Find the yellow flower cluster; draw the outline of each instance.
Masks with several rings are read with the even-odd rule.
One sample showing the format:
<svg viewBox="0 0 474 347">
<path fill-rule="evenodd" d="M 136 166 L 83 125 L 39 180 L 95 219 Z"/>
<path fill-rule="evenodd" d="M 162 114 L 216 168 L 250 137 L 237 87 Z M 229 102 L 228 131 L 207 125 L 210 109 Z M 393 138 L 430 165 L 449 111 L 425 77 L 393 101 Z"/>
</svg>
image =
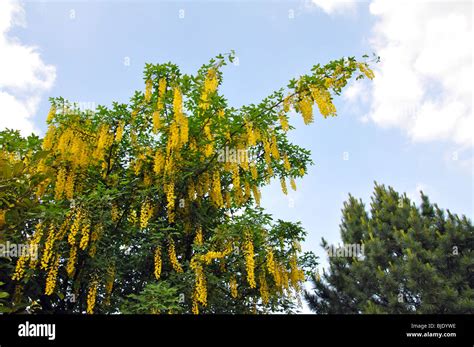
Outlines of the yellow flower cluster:
<svg viewBox="0 0 474 347">
<path fill-rule="evenodd" d="M 175 222 L 174 221 L 175 213 L 174 215 L 175 201 L 174 186 L 174 182 L 167 183 L 164 187 L 167 199 L 168 219 L 168 220 L 171 223 Z"/>
<path fill-rule="evenodd" d="M 44 229 L 42 221 L 35 226 L 35 232 L 31 240 L 31 241 L 30 245 L 39 249 L 39 244 L 43 235 Z M 35 257 L 31 257 L 30 262 L 30 267 L 31 269 L 35 269 L 39 260 Z M 61 238 L 59 236 L 58 234 L 58 239 Z M 61 234 L 61 230 L 60 232 L 59 234 Z"/>
<path fill-rule="evenodd" d="M 115 266 L 113 263 L 107 270 L 107 277 L 108 279 L 106 284 L 105 287 L 106 294 L 110 295 L 111 291 L 112 292 L 115 279 Z"/>
<path fill-rule="evenodd" d="M 215 205 L 219 208 L 223 207 L 224 203 L 221 190 L 222 190 L 221 185 L 221 183 L 219 171 L 214 171 L 213 176 L 213 181 L 212 185 L 211 198 Z"/>
<path fill-rule="evenodd" d="M 53 105 L 52 105 L 47 116 L 46 122 L 49 123 L 51 122 L 56 114 L 56 107 Z"/>
<path fill-rule="evenodd" d="M 158 98 L 156 106 L 156 110 L 153 113 L 153 132 L 156 133 L 158 132 L 162 125 L 161 116 L 161 112 L 163 111 L 164 107 L 164 96 L 166 89 L 166 79 L 162 77 L 159 81 L 158 92 Z"/>
<path fill-rule="evenodd" d="M 284 167 L 287 172 L 289 172 L 291 169 L 291 165 L 288 159 L 288 157 L 286 153 L 284 156 Z"/>
<path fill-rule="evenodd" d="M 244 246 L 244 250 L 246 267 L 247 277 L 247 281 L 252 289 L 256 287 L 255 276 L 254 270 L 255 270 L 254 248 L 253 241 L 250 231 L 246 231 L 245 235 Z"/>
<path fill-rule="evenodd" d="M 283 132 L 284 130 L 285 132 L 289 130 L 289 125 L 287 116 L 283 114 L 280 114 L 279 117 L 280 124 L 282 128 Z"/>
<path fill-rule="evenodd" d="M 266 265 L 269 272 L 274 277 L 275 277 L 276 265 L 275 261 L 274 256 L 273 250 L 271 248 L 267 248 Z"/>
<path fill-rule="evenodd" d="M 118 221 L 120 217 L 120 213 L 118 208 L 116 204 L 112 204 L 111 211 L 111 216 L 112 220 L 114 223 Z"/>
<path fill-rule="evenodd" d="M 56 200 L 60 200 L 62 198 L 64 191 L 66 180 L 66 169 L 64 168 L 60 168 L 58 172 L 56 177 L 55 190 L 55 198 Z"/>
<path fill-rule="evenodd" d="M 273 133 L 271 143 L 271 153 L 273 157 L 277 160 L 281 159 L 280 158 L 280 156 L 278 148 L 277 139 L 275 135 Z"/>
<path fill-rule="evenodd" d="M 311 89 L 312 96 L 318 106 L 320 112 L 325 118 L 329 116 L 335 116 L 336 114 L 336 109 L 333 103 L 332 102 L 330 94 L 328 90 L 322 88 L 316 87 L 315 87 Z"/>
<path fill-rule="evenodd" d="M 260 272 L 259 279 L 260 288 L 259 289 L 261 298 L 264 305 L 267 305 L 269 302 L 269 296 L 270 298 L 268 287 L 266 280 L 265 270 L 264 272 L 264 270 Z"/>
<path fill-rule="evenodd" d="M 357 63 L 357 66 L 362 73 L 368 78 L 372 80 L 375 76 L 373 72 L 368 66 L 366 63 Z"/>
<path fill-rule="evenodd" d="M 248 121 L 249 122 L 246 122 L 247 140 L 248 145 L 251 146 L 255 146 L 256 144 L 256 136 L 253 129 L 253 125 L 252 122 Z"/>
<path fill-rule="evenodd" d="M 291 284 L 296 291 L 299 291 L 301 288 L 300 283 L 304 281 L 305 279 L 305 275 L 303 270 L 298 267 L 297 262 L 297 257 L 294 253 L 290 260 L 290 280 Z"/>
<path fill-rule="evenodd" d="M 201 246 L 203 243 L 203 236 L 202 227 L 200 224 L 197 228 L 196 233 L 195 240 L 194 238 L 194 243 L 199 246 Z"/>
<path fill-rule="evenodd" d="M 210 264 L 213 260 L 217 259 L 221 259 L 225 257 L 231 253 L 232 249 L 231 247 L 227 247 L 224 251 L 209 251 L 205 254 L 201 255 L 201 258 L 202 262 L 206 264 Z"/>
<path fill-rule="evenodd" d="M 124 129 L 125 125 L 123 121 L 119 121 L 115 134 L 115 140 L 116 142 L 120 142 L 121 141 L 123 137 Z"/>
<path fill-rule="evenodd" d="M 51 264 L 46 281 L 45 295 L 49 295 L 53 294 L 56 284 L 58 272 L 60 257 L 58 254 L 55 258 L 55 261 Z"/>
<path fill-rule="evenodd" d="M 211 130 L 211 122 L 212 121 L 208 120 L 205 125 L 204 128 L 204 133 L 208 141 L 208 142 L 205 147 L 204 154 L 207 158 L 208 157 L 212 155 L 214 150 L 213 141 L 213 136 Z"/>
<path fill-rule="evenodd" d="M 232 276 L 230 280 L 229 287 L 230 285 L 231 295 L 233 298 L 237 298 L 238 294 L 238 288 L 237 281 L 235 277 L 236 276 Z"/>
<path fill-rule="evenodd" d="M 90 230 L 91 224 L 90 226 L 90 221 L 86 220 L 84 224 L 81 231 L 82 236 L 79 245 L 80 249 L 85 250 L 89 243 L 90 235 Z"/>
<path fill-rule="evenodd" d="M 258 178 L 258 174 L 257 169 L 255 163 L 252 163 L 250 166 L 250 170 L 252 178 L 252 179 L 257 180 Z"/>
<path fill-rule="evenodd" d="M 160 278 L 162 269 L 162 263 L 161 250 L 161 246 L 158 246 L 155 251 L 154 258 L 154 272 L 155 278 L 158 280 Z"/>
<path fill-rule="evenodd" d="M 280 178 L 281 188 L 283 193 L 286 195 L 288 194 L 288 190 L 287 189 L 285 178 L 281 177 L 283 178 Z"/>
<path fill-rule="evenodd" d="M 64 190 L 66 197 L 68 200 L 72 200 L 74 196 L 74 191 L 75 175 L 74 171 L 71 170 L 67 177 L 64 188 Z"/>
<path fill-rule="evenodd" d="M 52 224 L 51 224 L 49 229 L 49 233 L 44 247 L 43 254 L 41 261 L 41 269 L 47 269 L 50 260 L 52 256 L 52 249 L 56 238 L 54 225 Z"/>
<path fill-rule="evenodd" d="M 174 91 L 173 104 L 174 116 L 174 120 L 170 127 L 170 134 L 171 132 L 169 147 L 172 148 L 179 148 L 183 145 L 188 142 L 188 136 L 189 130 L 188 121 L 187 117 L 183 114 L 183 100 L 181 92 L 179 88 L 175 86 Z"/>
<path fill-rule="evenodd" d="M 218 85 L 218 82 L 217 73 L 215 69 L 209 69 L 205 78 L 203 91 L 201 97 L 201 102 L 200 107 L 204 110 L 208 109 L 209 107 L 209 96 L 213 94 L 217 89 Z"/>
<path fill-rule="evenodd" d="M 4 209 L 0 210 L 0 227 L 2 227 L 5 223 L 6 210 L 2 210 Z"/>
<path fill-rule="evenodd" d="M 89 287 L 87 298 L 87 306 L 86 310 L 87 314 L 93 314 L 96 301 L 98 286 L 98 282 L 95 278 L 91 283 Z"/>
<path fill-rule="evenodd" d="M 131 210 L 129 214 L 127 220 L 128 218 L 129 223 L 133 225 L 136 225 L 138 221 L 137 211 L 135 210 Z"/>
<path fill-rule="evenodd" d="M 76 245 L 72 245 L 70 249 L 70 252 L 68 260 L 66 267 L 66 270 L 69 277 L 70 277 L 71 279 L 75 272 L 75 265 L 77 258 L 77 247 Z"/>
<path fill-rule="evenodd" d="M 257 186 L 253 185 L 252 188 L 253 195 L 256 203 L 258 207 L 259 205 L 260 207 L 260 201 L 261 195 L 259 190 Z"/>
<path fill-rule="evenodd" d="M 193 257 L 190 264 L 191 269 L 195 272 L 195 284 L 193 296 L 194 301 L 193 306 L 197 306 L 193 309 L 194 313 L 198 313 L 198 303 L 200 303 L 204 306 L 208 305 L 207 304 L 207 287 L 206 280 L 203 267 L 200 261 L 195 257 Z"/>
<path fill-rule="evenodd" d="M 169 245 L 169 250 L 168 248 L 169 258 L 171 263 L 174 270 L 179 273 L 182 273 L 183 271 L 182 267 L 177 258 L 174 241 L 171 239 L 170 238 Z"/>
<path fill-rule="evenodd" d="M 165 158 L 160 149 L 158 149 L 155 154 L 154 161 L 154 165 L 153 170 L 154 168 L 154 173 L 158 175 L 163 171 L 165 164 Z"/>
<path fill-rule="evenodd" d="M 148 103 L 151 99 L 152 95 L 152 81 L 153 80 L 149 79 L 146 82 L 145 95 L 144 95 L 146 103 L 147 101 Z"/>
<path fill-rule="evenodd" d="M 92 257 L 94 257 L 96 253 L 97 245 L 97 241 L 102 234 L 103 232 L 103 225 L 99 223 L 99 224 L 96 225 L 91 234 L 90 242 L 91 244 L 89 251 L 89 255 Z"/>
<path fill-rule="evenodd" d="M 297 190 L 295 181 L 293 177 L 291 177 L 290 180 L 290 184 L 291 188 L 295 191 Z"/>
<path fill-rule="evenodd" d="M 304 95 L 301 99 L 298 104 L 299 109 L 301 113 L 305 124 L 309 124 L 313 122 L 313 116 L 312 101 L 308 95 Z"/>
<path fill-rule="evenodd" d="M 18 280 L 18 281 L 22 279 L 24 275 L 25 271 L 25 266 L 28 259 L 28 256 L 24 255 L 21 255 L 16 264 L 15 271 L 12 277 L 12 280 Z"/>
<path fill-rule="evenodd" d="M 153 208 L 152 204 L 148 201 L 146 201 L 142 204 L 141 208 L 140 217 L 140 225 L 141 229 L 145 229 L 148 225 L 150 219 L 152 218 L 153 214 Z"/>
<path fill-rule="evenodd" d="M 75 214 L 74 221 L 71 227 L 70 232 L 68 236 L 68 243 L 72 246 L 75 244 L 76 240 L 76 236 L 78 233 L 80 229 L 82 223 L 83 213 L 80 209 Z"/>
</svg>

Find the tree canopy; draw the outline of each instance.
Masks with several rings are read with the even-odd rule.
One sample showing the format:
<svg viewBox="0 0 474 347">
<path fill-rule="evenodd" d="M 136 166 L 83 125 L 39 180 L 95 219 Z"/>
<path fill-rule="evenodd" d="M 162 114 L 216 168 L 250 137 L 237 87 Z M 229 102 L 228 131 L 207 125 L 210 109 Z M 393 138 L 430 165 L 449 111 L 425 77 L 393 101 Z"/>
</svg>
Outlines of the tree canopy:
<svg viewBox="0 0 474 347">
<path fill-rule="evenodd" d="M 337 115 L 332 99 L 339 94 L 351 79 L 374 78 L 368 63 L 349 57 L 314 66 L 310 73 L 294 79 L 259 103 L 236 108 L 229 106 L 228 100 L 218 92 L 223 79 L 222 68 L 234 59 L 234 54 L 218 55 L 193 75 L 183 74 L 175 64 L 146 64 L 144 71 L 144 91 L 136 91 L 129 103 L 112 103 L 110 107 L 98 106 L 96 110 L 82 110 L 74 103 L 59 97 L 51 99 L 51 109 L 47 117 L 48 128 L 43 140 L 34 135 L 24 138 L 14 130 L 0 131 L 0 241 L 38 246 L 38 256 L 24 255 L 19 258 L 0 258 L 0 309 L 7 312 L 55 312 L 104 313 L 127 312 L 147 313 L 226 312 L 230 313 L 294 311 L 305 279 L 315 268 L 316 256 L 301 251 L 300 242 L 304 240 L 305 232 L 300 224 L 274 220 L 260 206 L 260 188 L 275 179 L 280 181 L 283 193 L 287 194 L 287 185 L 296 190 L 296 180 L 303 177 L 312 163 L 309 151 L 288 141 L 287 132 L 293 129 L 289 116 L 295 112 L 301 114 L 306 124 L 313 123 L 313 107 L 325 118 Z"/>
</svg>

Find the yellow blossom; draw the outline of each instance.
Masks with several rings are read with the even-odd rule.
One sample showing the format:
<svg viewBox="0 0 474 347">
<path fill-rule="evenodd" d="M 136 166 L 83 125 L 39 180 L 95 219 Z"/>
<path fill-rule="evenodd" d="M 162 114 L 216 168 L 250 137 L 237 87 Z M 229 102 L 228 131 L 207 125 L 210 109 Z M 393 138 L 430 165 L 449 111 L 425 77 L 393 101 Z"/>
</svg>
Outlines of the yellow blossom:
<svg viewBox="0 0 474 347">
<path fill-rule="evenodd" d="M 302 116 L 305 124 L 309 124 L 309 123 L 313 122 L 313 116 L 312 101 L 309 96 L 305 95 L 301 99 L 298 104 L 299 109 Z"/>
<path fill-rule="evenodd" d="M 70 250 L 70 252 L 68 260 L 66 267 L 66 270 L 69 277 L 72 278 L 73 275 L 75 271 L 75 265 L 77 258 L 77 246 L 75 245 L 73 245 Z"/>
<path fill-rule="evenodd" d="M 290 184 L 291 188 L 295 191 L 297 190 L 295 181 L 293 177 L 291 177 L 290 180 Z"/>
<path fill-rule="evenodd" d="M 194 243 L 199 246 L 201 246 L 203 243 L 203 236 L 202 227 L 200 224 L 197 228 L 196 233 L 195 240 L 194 238 Z"/>
<path fill-rule="evenodd" d="M 183 270 L 177 258 L 174 241 L 171 239 L 170 238 L 169 245 L 169 250 L 168 248 L 169 258 L 173 268 L 176 272 L 181 273 L 183 272 Z"/>
<path fill-rule="evenodd" d="M 333 103 L 332 102 L 331 97 L 329 93 L 326 89 L 316 87 L 311 89 L 312 94 L 313 98 L 318 106 L 320 112 L 325 118 L 329 116 L 335 116 L 336 114 L 336 109 Z M 306 119 L 305 122 L 306 124 Z"/>
<path fill-rule="evenodd" d="M 59 201 L 62 197 L 64 191 L 66 179 L 66 169 L 64 168 L 60 168 L 58 172 L 56 177 L 55 190 L 55 199 Z"/>
<path fill-rule="evenodd" d="M 142 204 L 140 215 L 140 227 L 143 229 L 147 227 L 149 221 L 153 215 L 153 208 L 150 202 L 148 201 L 147 201 Z"/>
<path fill-rule="evenodd" d="M 362 73 L 368 78 L 372 80 L 374 78 L 374 74 L 372 70 L 370 69 L 366 63 L 358 63 L 357 66 Z"/>
<path fill-rule="evenodd" d="M 161 247 L 159 246 L 158 246 L 155 251 L 154 260 L 154 272 L 155 278 L 158 280 L 160 278 L 162 269 Z"/>
<path fill-rule="evenodd" d="M 87 314 L 93 314 L 96 301 L 98 285 L 98 282 L 95 278 L 90 284 L 87 296 L 87 308 L 86 310 Z"/>
<path fill-rule="evenodd" d="M 247 277 L 247 281 L 249 284 L 250 288 L 255 288 L 256 286 L 254 270 L 255 268 L 254 249 L 253 240 L 250 231 L 246 231 L 245 235 L 244 246 L 244 250 L 246 267 Z"/>
<path fill-rule="evenodd" d="M 46 122 L 49 123 L 51 122 L 56 114 L 56 107 L 53 105 L 52 105 L 47 116 Z"/>
<path fill-rule="evenodd" d="M 81 248 L 79 249 L 86 250 L 84 249 L 88 246 L 90 235 L 90 222 L 88 221 L 83 225 L 82 232 L 81 230 L 82 235 L 79 246 Z"/>
<path fill-rule="evenodd" d="M 46 281 L 46 285 L 45 292 L 46 295 L 50 295 L 53 294 L 56 284 L 59 265 L 60 257 L 59 255 L 56 255 L 55 260 L 51 265 L 48 274 Z"/>
<path fill-rule="evenodd" d="M 285 179 L 283 178 L 280 179 L 280 180 L 282 192 L 286 195 L 288 194 L 286 183 Z"/>
<path fill-rule="evenodd" d="M 260 288 L 260 295 L 262 299 L 262 301 L 264 305 L 268 304 L 269 300 L 269 293 L 267 284 L 266 279 L 265 272 L 264 270 L 260 272 L 259 280 Z"/>
<path fill-rule="evenodd" d="M 150 79 L 149 78 L 146 82 L 145 97 L 145 101 L 148 102 L 151 100 L 152 92 L 152 80 Z"/>
<path fill-rule="evenodd" d="M 238 287 L 237 282 L 235 276 L 232 276 L 230 280 L 229 286 L 230 286 L 231 291 L 231 295 L 233 298 L 237 298 L 238 294 Z"/>
<path fill-rule="evenodd" d="M 122 140 L 124 129 L 124 123 L 123 121 L 119 121 L 119 123 L 118 123 L 115 135 L 115 140 L 116 142 L 120 142 Z"/>
<path fill-rule="evenodd" d="M 289 130 L 288 118 L 284 114 L 280 114 L 279 119 L 283 132 L 284 130 L 285 132 Z"/>
</svg>

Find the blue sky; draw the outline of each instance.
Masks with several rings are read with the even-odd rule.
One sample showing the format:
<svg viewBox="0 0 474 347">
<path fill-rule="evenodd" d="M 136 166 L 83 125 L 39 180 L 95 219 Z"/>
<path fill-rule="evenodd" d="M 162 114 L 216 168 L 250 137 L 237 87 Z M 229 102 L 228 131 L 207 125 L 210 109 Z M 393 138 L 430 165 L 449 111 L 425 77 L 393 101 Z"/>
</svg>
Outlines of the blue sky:
<svg viewBox="0 0 474 347">
<path fill-rule="evenodd" d="M 382 63 L 377 67 L 379 82 L 354 86 L 350 93 L 335 99 L 339 117 L 325 120 L 316 114 L 314 123 L 306 127 L 297 114 L 289 120 L 297 128 L 289 134 L 292 141 L 312 151 L 313 166 L 306 177 L 297 181 L 298 191 L 285 198 L 278 184 L 265 188 L 262 205 L 277 218 L 301 222 L 309 233 L 304 248 L 325 257 L 319 245 L 322 236 L 334 243 L 338 242 L 342 203 L 350 193 L 368 203 L 375 180 L 417 198 L 417 190 L 422 189 L 442 207 L 471 218 L 474 214 L 473 200 L 472 129 L 466 131 L 466 124 L 472 124 L 472 105 L 453 83 L 447 73 L 449 56 L 433 55 L 436 64 L 423 63 L 426 55 L 433 49 L 443 51 L 443 42 L 451 44 L 449 38 L 432 48 L 429 25 L 439 19 L 440 8 L 414 8 L 425 16 L 416 21 L 402 20 L 396 9 L 377 8 L 377 1 L 347 2 L 342 6 L 328 5 L 323 1 L 266 1 L 262 2 L 234 1 L 161 2 L 157 3 L 124 1 L 42 2 L 22 2 L 24 11 L 23 26 L 2 24 L 0 15 L 0 32 L 9 39 L 2 44 L 30 47 L 40 56 L 40 62 L 33 66 L 33 75 L 54 71 L 53 81 L 23 88 L 16 86 L 9 80 L 0 78 L 0 97 L 12 96 L 20 104 L 31 94 L 37 102 L 25 111 L 24 122 L 15 123 L 15 115 L 1 110 L 0 128 L 17 124 L 19 128 L 44 132 L 49 96 L 62 96 L 73 101 L 108 105 L 113 101 L 126 102 L 136 89 L 143 89 L 142 69 L 145 63 L 176 62 L 186 73 L 191 73 L 215 55 L 235 50 L 240 64 L 225 67 L 224 84 L 220 89 L 234 106 L 257 102 L 296 76 L 309 72 L 312 65 L 345 56 L 361 57 L 365 53 L 382 52 Z M 422 44 L 402 35 L 405 24 L 414 32 L 420 31 Z M 448 9 L 455 19 L 465 14 L 462 5 Z M 425 114 L 434 105 L 441 115 L 427 121 Z M 466 25 L 455 30 L 472 30 L 472 16 L 467 14 Z M 18 59 L 18 66 L 9 65 L 13 72 L 24 60 Z M 469 56 L 462 61 L 469 69 Z M 402 36 L 394 37 L 393 30 L 400 31 Z M 472 45 L 462 41 L 458 45 L 466 45 L 472 50 Z M 183 8 L 185 18 L 178 18 Z M 409 90 L 409 95 L 396 94 Z M 130 65 L 123 64 L 128 57 Z M 472 73 L 472 52 L 470 63 Z"/>
</svg>

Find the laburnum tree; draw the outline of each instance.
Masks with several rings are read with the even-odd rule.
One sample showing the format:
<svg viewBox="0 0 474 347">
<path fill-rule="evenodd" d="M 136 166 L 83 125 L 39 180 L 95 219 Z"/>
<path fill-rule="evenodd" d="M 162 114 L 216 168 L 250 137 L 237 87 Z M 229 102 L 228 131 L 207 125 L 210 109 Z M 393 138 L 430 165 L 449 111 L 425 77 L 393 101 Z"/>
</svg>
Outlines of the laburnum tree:
<svg viewBox="0 0 474 347">
<path fill-rule="evenodd" d="M 317 107 L 324 118 L 337 115 L 332 100 L 351 79 L 374 78 L 367 62 L 351 57 L 312 67 L 311 73 L 290 81 L 287 87 L 275 92 L 258 104 L 234 108 L 218 90 L 223 78 L 221 68 L 234 60 L 234 53 L 218 56 L 200 68 L 195 75 L 184 74 L 172 63 L 146 65 L 144 72 L 145 91 L 136 91 L 129 104 L 114 103 L 109 108 L 102 106 L 93 111 L 83 110 L 62 98 L 51 98 L 52 106 L 47 118 L 48 129 L 43 140 L 33 136 L 24 139 L 15 131 L 3 131 L 0 135 L 1 194 L 0 199 L 1 240 L 38 246 L 38 257 L 24 255 L 17 260 L 0 258 L 0 279 L 5 296 L 3 310 L 11 312 L 164 313 L 211 313 L 294 312 L 305 277 L 315 269 L 316 256 L 301 252 L 300 244 L 306 234 L 300 224 L 274 220 L 260 208 L 260 188 L 274 179 L 280 180 L 283 193 L 287 195 L 287 184 L 296 189 L 295 180 L 304 176 L 311 161 L 310 152 L 288 141 L 287 132 L 292 129 L 289 116 L 294 111 L 301 114 L 306 124 L 313 122 L 313 107 Z"/>
<path fill-rule="evenodd" d="M 329 271 L 313 278 L 314 291 L 305 291 L 305 297 L 313 312 L 326 314 L 389 313 L 435 313 L 439 314 L 454 313 L 474 313 L 474 228 L 472 222 L 464 216 L 460 217 L 431 203 L 426 195 L 421 192 L 421 205 L 417 206 L 404 194 L 399 194 L 391 188 L 376 184 L 369 215 L 362 201 L 350 196 L 348 201 L 344 203 L 343 216 L 340 227 L 342 240 L 345 245 L 364 244 L 362 256 L 329 256 Z M 329 244 L 323 239 L 322 245 L 326 250 Z"/>
</svg>

